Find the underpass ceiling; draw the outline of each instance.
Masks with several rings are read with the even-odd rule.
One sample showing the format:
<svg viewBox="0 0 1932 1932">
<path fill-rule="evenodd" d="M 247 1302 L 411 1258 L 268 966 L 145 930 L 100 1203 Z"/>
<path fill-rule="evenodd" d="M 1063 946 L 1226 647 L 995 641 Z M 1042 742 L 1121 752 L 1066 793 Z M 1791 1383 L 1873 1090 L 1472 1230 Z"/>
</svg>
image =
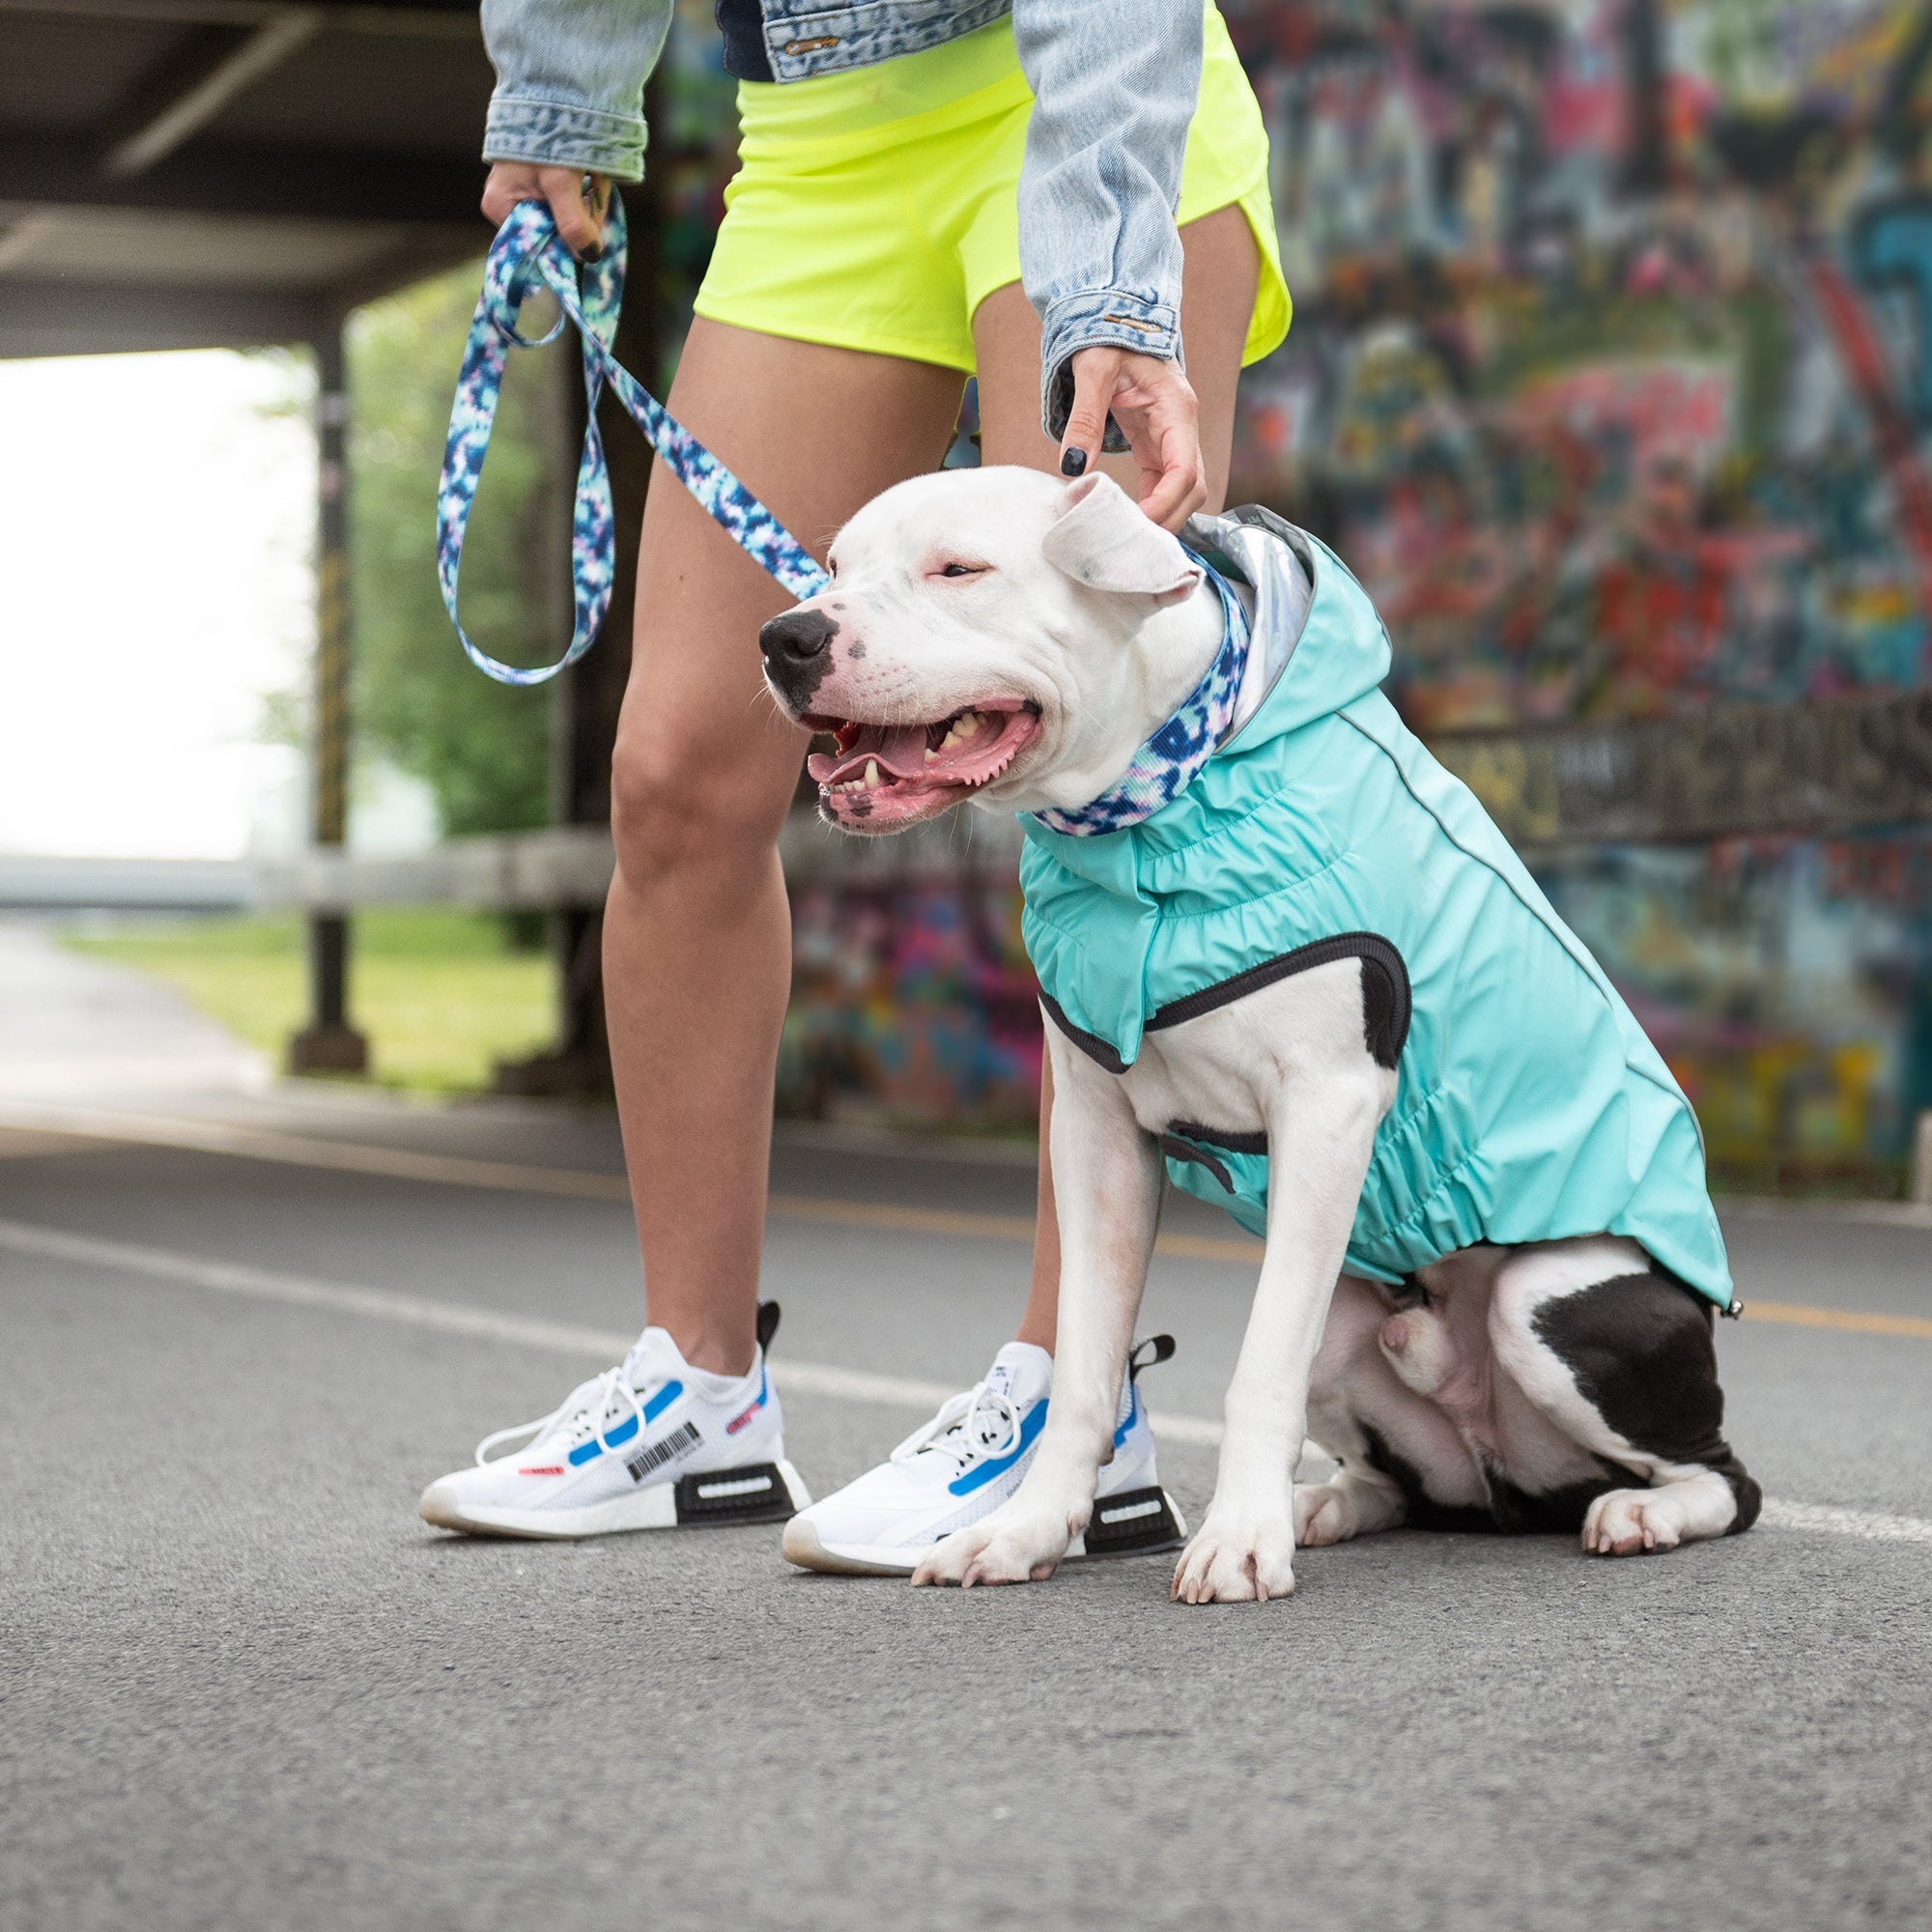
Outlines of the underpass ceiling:
<svg viewBox="0 0 1932 1932">
<path fill-rule="evenodd" d="M 302 340 L 327 328 L 346 307 L 482 251 L 489 236 L 475 208 L 483 172 L 476 156 L 492 80 L 471 0 L 0 0 L 0 356 Z"/>
</svg>

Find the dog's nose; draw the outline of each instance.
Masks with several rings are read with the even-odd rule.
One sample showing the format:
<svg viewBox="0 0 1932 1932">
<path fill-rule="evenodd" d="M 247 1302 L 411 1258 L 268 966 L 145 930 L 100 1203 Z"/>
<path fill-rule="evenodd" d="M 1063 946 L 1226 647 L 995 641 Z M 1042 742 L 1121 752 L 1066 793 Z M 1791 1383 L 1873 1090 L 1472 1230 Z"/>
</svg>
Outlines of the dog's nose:
<svg viewBox="0 0 1932 1932">
<path fill-rule="evenodd" d="M 797 608 L 774 617 L 762 626 L 759 635 L 760 651 L 776 670 L 785 665 L 807 665 L 825 654 L 838 624 L 820 611 Z"/>
</svg>

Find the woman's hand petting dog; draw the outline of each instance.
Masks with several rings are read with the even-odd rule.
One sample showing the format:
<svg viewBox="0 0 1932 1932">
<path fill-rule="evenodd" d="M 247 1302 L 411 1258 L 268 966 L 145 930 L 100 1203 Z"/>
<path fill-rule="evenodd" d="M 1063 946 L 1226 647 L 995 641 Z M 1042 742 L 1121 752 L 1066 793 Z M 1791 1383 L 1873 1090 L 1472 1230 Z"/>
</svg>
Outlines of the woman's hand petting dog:
<svg viewBox="0 0 1932 1932">
<path fill-rule="evenodd" d="M 1175 531 L 1207 503 L 1206 468 L 1199 438 L 1199 402 L 1179 363 L 1105 344 L 1078 351 L 1071 359 L 1075 394 L 1062 441 L 1064 474 L 1081 474 L 1101 450 L 1107 417 L 1111 413 L 1126 439 L 1139 468 L 1138 497 L 1142 512 L 1158 525 Z M 1069 469 L 1066 455 L 1081 452 Z"/>
</svg>

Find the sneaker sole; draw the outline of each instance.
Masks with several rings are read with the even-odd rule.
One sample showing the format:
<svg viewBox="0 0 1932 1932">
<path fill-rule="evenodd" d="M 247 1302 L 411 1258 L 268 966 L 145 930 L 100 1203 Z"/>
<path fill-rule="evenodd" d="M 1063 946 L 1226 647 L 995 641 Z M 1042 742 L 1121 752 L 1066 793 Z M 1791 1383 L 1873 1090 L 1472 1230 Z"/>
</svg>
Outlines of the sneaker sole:
<svg viewBox="0 0 1932 1932">
<path fill-rule="evenodd" d="M 1086 1533 L 1069 1544 L 1067 1559 L 1137 1555 L 1177 1548 L 1187 1540 L 1185 1519 L 1164 1489 L 1147 1489 L 1099 1499 Z M 909 1577 L 934 1545 L 895 1548 L 825 1543 L 806 1517 L 794 1516 L 786 1524 L 781 1541 L 781 1554 L 796 1567 L 824 1574 L 889 1577 Z"/>
<path fill-rule="evenodd" d="M 776 1463 L 701 1471 L 592 1505 L 572 1509 L 540 1510 L 465 1507 L 450 1484 L 441 1480 L 426 1489 L 418 1506 L 423 1520 L 436 1526 L 465 1533 L 537 1540 L 572 1540 L 646 1530 L 787 1521 L 810 1503 L 810 1493 L 793 1465 L 783 1459 Z"/>
</svg>

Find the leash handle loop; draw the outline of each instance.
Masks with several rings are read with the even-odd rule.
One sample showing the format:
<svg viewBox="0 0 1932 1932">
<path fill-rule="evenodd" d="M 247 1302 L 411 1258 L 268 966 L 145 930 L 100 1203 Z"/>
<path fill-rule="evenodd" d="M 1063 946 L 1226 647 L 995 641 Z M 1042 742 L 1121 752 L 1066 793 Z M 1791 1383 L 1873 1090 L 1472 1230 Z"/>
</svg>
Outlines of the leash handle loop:
<svg viewBox="0 0 1932 1932">
<path fill-rule="evenodd" d="M 608 469 L 597 423 L 597 403 L 606 382 L 673 473 L 726 533 L 795 598 L 807 598 L 826 586 L 828 575 L 755 497 L 617 362 L 611 349 L 621 303 L 626 257 L 626 226 L 620 199 L 612 190 L 602 258 L 579 265 L 562 242 L 547 205 L 529 200 L 515 207 L 492 244 L 460 372 L 447 438 L 438 500 L 438 567 L 443 601 L 469 660 L 497 682 L 519 686 L 542 684 L 581 658 L 593 642 L 609 611 L 614 576 L 614 515 Z M 572 532 L 574 632 L 562 658 L 548 667 L 521 668 L 501 664 L 468 638 L 457 611 L 462 547 L 492 431 L 509 347 L 540 347 L 556 340 L 567 324 L 576 327 L 581 342 L 588 421 L 578 474 Z M 517 327 L 523 302 L 541 286 L 549 288 L 562 309 L 558 322 L 541 338 L 526 338 Z"/>
</svg>

